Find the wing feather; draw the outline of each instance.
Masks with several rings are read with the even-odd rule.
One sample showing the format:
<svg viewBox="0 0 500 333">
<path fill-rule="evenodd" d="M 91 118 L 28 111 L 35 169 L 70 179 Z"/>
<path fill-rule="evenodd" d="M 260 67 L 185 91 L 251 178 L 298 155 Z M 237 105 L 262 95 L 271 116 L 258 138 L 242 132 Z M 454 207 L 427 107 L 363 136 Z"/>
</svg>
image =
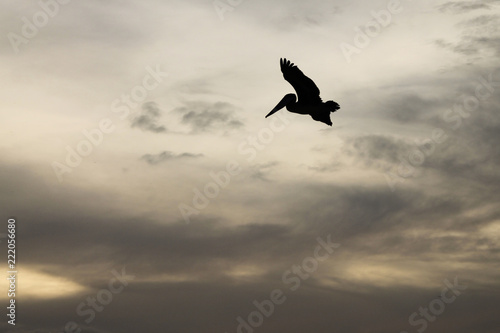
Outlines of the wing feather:
<svg viewBox="0 0 500 333">
<path fill-rule="evenodd" d="M 312 104 L 321 103 L 322 101 L 320 97 L 320 91 L 316 85 L 311 79 L 304 75 L 302 71 L 295 65 L 285 58 L 280 60 L 280 66 L 285 80 L 291 84 L 295 90 L 298 96 L 298 104 Z"/>
</svg>

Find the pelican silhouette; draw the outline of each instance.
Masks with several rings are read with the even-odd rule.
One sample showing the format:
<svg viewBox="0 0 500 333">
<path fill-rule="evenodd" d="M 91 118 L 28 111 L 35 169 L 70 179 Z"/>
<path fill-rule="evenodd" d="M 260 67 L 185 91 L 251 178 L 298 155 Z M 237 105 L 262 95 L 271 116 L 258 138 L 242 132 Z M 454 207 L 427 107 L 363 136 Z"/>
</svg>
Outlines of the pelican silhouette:
<svg viewBox="0 0 500 333">
<path fill-rule="evenodd" d="M 280 60 L 280 66 L 285 80 L 291 84 L 295 90 L 298 96 L 298 102 L 295 94 L 288 94 L 277 104 L 275 108 L 266 115 L 266 118 L 270 116 L 284 107 L 290 112 L 301 114 L 309 114 L 314 120 L 322 122 L 332 127 L 332 123 L 330 117 L 330 113 L 334 112 L 340 108 L 339 104 L 333 101 L 323 102 L 319 95 L 321 93 L 316 85 L 311 79 L 304 75 L 302 71 L 295 65 L 285 58 Z"/>
</svg>

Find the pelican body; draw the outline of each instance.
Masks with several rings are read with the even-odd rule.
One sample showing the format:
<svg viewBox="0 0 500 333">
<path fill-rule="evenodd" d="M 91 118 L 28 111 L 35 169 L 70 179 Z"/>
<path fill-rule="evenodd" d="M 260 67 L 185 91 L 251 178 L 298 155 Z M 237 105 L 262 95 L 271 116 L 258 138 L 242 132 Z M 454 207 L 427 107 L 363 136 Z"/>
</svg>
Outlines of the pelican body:
<svg viewBox="0 0 500 333">
<path fill-rule="evenodd" d="M 311 79 L 304 75 L 302 71 L 295 65 L 285 58 L 280 60 L 280 66 L 285 80 L 289 82 L 293 87 L 297 94 L 297 96 L 291 93 L 284 96 L 282 100 L 277 104 L 275 108 L 266 115 L 266 118 L 278 111 L 284 107 L 290 112 L 301 114 L 309 114 L 314 120 L 322 122 L 332 127 L 332 123 L 330 117 L 330 113 L 334 112 L 340 108 L 339 104 L 333 101 L 323 102 L 320 96 L 320 92 L 317 86 Z"/>
</svg>

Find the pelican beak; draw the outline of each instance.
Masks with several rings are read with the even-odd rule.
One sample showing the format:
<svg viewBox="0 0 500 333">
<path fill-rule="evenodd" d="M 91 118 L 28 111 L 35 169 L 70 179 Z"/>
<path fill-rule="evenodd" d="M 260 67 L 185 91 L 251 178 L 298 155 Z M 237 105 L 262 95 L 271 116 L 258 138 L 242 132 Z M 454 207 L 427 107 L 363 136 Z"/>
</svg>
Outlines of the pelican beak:
<svg viewBox="0 0 500 333">
<path fill-rule="evenodd" d="M 278 111 L 284 107 L 290 102 L 293 100 L 294 101 L 295 101 L 295 97 L 293 94 L 287 94 L 289 95 L 285 95 L 283 98 L 265 117 L 266 118 L 270 116 Z M 291 95 L 293 96 L 293 98 L 290 96 Z"/>
</svg>

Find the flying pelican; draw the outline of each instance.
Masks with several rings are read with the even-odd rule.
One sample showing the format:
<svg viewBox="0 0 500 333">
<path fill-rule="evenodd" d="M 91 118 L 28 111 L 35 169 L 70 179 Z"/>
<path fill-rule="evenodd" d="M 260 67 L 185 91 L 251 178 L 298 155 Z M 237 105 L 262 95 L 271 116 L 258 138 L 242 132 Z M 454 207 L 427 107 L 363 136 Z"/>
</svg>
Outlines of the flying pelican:
<svg viewBox="0 0 500 333">
<path fill-rule="evenodd" d="M 275 108 L 266 115 L 266 118 L 286 106 L 286 109 L 291 112 L 301 114 L 308 114 L 315 120 L 320 121 L 332 127 L 332 123 L 330 117 L 330 113 L 334 112 L 340 108 L 339 104 L 333 101 L 323 102 L 319 95 L 321 93 L 316 85 L 311 79 L 304 75 L 302 71 L 295 65 L 285 58 L 280 60 L 280 66 L 285 80 L 291 84 L 295 90 L 298 96 L 298 102 L 295 94 L 288 94 L 277 104 Z"/>
</svg>

